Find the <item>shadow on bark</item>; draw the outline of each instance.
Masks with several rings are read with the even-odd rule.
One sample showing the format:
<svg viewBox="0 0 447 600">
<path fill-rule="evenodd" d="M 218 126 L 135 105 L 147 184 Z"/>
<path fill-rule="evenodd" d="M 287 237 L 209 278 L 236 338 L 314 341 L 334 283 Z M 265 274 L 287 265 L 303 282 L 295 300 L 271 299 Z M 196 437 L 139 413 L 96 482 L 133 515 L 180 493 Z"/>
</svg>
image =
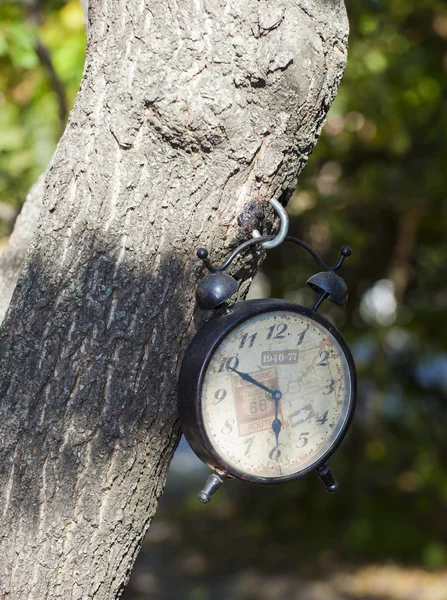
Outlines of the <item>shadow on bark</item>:
<svg viewBox="0 0 447 600">
<path fill-rule="evenodd" d="M 11 307 L 0 329 L 0 396 L 1 424 L 0 473 L 3 520 L 2 533 L 3 560 L 0 596 L 26 588 L 30 570 L 36 574 L 37 597 L 50 597 L 57 576 L 68 581 L 74 572 L 90 573 L 90 581 L 75 581 L 85 595 L 102 585 L 100 597 L 111 597 L 119 583 L 129 575 L 129 553 L 134 560 L 164 485 L 165 475 L 179 436 L 176 408 L 176 382 L 182 351 L 193 332 L 191 326 L 194 305 L 192 277 L 197 279 L 197 263 L 187 263 L 180 253 L 162 256 L 156 265 L 140 265 L 134 257 L 132 263 L 120 262 L 110 254 L 96 247 L 94 260 L 82 263 L 83 249 L 64 273 L 48 271 L 39 260 L 29 264 L 27 274 L 19 281 Z M 84 561 L 93 561 L 91 568 L 85 569 Z M 85 553 L 73 552 L 80 547 Z"/>
</svg>

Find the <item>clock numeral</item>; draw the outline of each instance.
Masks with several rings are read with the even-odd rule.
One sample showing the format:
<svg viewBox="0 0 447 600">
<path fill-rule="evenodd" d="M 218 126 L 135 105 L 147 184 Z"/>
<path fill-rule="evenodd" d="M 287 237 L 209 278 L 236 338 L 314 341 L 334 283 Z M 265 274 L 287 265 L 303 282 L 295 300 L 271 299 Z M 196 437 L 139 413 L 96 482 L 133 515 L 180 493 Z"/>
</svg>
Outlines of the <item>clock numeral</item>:
<svg viewBox="0 0 447 600">
<path fill-rule="evenodd" d="M 220 389 L 215 392 L 214 396 L 217 401 L 216 404 L 217 404 L 226 398 L 227 394 L 227 391 L 224 389 Z"/>
<path fill-rule="evenodd" d="M 298 341 L 297 345 L 300 346 L 303 342 L 305 336 L 310 327 L 310 322 L 305 329 L 303 331 L 298 337 Z"/>
<path fill-rule="evenodd" d="M 328 364 L 327 360 L 329 356 L 329 352 L 327 351 L 323 351 L 320 355 L 320 362 L 317 363 L 316 366 L 327 366 Z"/>
<path fill-rule="evenodd" d="M 250 340 L 248 348 L 252 348 L 254 343 L 257 336 L 257 332 L 249 336 L 247 332 L 241 339 L 241 342 L 239 348 L 241 349 L 244 347 L 247 340 L 247 339 Z"/>
<path fill-rule="evenodd" d="M 222 434 L 226 435 L 230 434 L 233 431 L 234 419 L 232 418 L 225 420 L 224 426 L 221 431 L 223 433 Z"/>
<path fill-rule="evenodd" d="M 274 325 L 268 328 L 268 331 L 267 340 L 274 339 L 285 339 L 286 336 L 284 334 L 287 330 L 289 325 L 285 324 L 277 324 L 279 325 Z M 273 336 L 276 327 L 277 333 Z"/>
<path fill-rule="evenodd" d="M 309 432 L 303 432 L 299 437 L 299 444 L 297 444 L 298 449 L 299 448 L 303 448 L 308 444 L 309 440 L 307 436 L 309 435 Z"/>
<path fill-rule="evenodd" d="M 327 391 L 323 392 L 324 395 L 328 395 L 334 392 L 335 380 L 333 379 L 328 379 L 327 382 Z"/>
<path fill-rule="evenodd" d="M 245 452 L 244 454 L 245 456 L 249 454 L 250 450 L 254 440 L 254 436 L 252 437 L 247 439 L 244 443 L 247 447 Z"/>
<path fill-rule="evenodd" d="M 328 414 L 328 409 L 322 416 L 318 415 L 317 415 L 316 419 L 316 423 L 323 425 L 325 424 L 328 418 L 327 416 Z"/>
<path fill-rule="evenodd" d="M 318 415 L 316 417 L 316 422 L 322 425 L 324 425 L 328 419 L 327 414 L 328 416 L 328 409 L 322 416 Z"/>
<path fill-rule="evenodd" d="M 220 363 L 218 373 L 222 373 L 226 370 L 228 371 L 232 369 L 237 369 L 237 368 L 239 364 L 239 360 L 237 356 L 235 356 L 228 358 L 224 358 Z"/>
<path fill-rule="evenodd" d="M 269 456 L 269 458 L 272 460 L 278 461 L 281 455 L 281 451 L 280 451 L 278 446 L 276 446 L 270 451 Z"/>
</svg>

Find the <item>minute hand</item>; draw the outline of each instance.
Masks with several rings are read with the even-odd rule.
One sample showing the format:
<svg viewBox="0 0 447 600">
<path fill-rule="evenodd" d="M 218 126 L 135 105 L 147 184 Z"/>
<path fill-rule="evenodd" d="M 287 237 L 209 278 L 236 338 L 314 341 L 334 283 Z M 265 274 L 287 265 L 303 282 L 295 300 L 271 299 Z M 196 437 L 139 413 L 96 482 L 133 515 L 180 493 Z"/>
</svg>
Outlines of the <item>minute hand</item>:
<svg viewBox="0 0 447 600">
<path fill-rule="evenodd" d="M 281 397 L 279 390 L 273 390 L 269 388 L 252 377 L 247 373 L 241 372 L 229 366 L 228 365 L 228 369 L 234 372 L 240 376 L 244 380 L 255 385 L 269 393 L 273 397 L 271 398 Z"/>
</svg>

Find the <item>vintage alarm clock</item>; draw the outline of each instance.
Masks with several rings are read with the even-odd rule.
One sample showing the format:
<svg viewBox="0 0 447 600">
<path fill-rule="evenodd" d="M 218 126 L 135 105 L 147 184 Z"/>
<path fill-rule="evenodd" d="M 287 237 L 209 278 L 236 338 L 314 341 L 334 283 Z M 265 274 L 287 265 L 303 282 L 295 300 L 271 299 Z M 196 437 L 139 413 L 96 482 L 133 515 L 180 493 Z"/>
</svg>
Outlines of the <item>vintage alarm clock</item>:
<svg viewBox="0 0 447 600">
<path fill-rule="evenodd" d="M 343 307 L 347 300 L 347 287 L 336 272 L 351 253 L 350 247 L 343 247 L 337 265 L 328 267 L 309 245 L 293 237 L 285 237 L 286 241 L 300 246 L 310 253 L 323 270 L 309 279 L 307 284 L 320 295 L 311 309 L 283 299 L 263 299 L 243 301 L 230 306 L 226 303 L 238 288 L 238 282 L 224 271 L 239 253 L 256 243 L 274 243 L 275 236 L 259 236 L 240 245 L 220 267 L 213 266 L 208 260 L 208 251 L 199 249 L 197 254 L 211 272 L 200 281 L 196 293 L 197 304 L 201 309 L 214 311 L 214 315 L 193 338 L 185 354 L 179 377 L 179 414 L 183 433 L 196 455 L 213 470 L 199 496 L 200 502 L 207 503 L 226 478 L 235 478 L 253 484 L 269 485 L 290 482 L 315 470 L 329 492 L 335 492 L 338 486 L 326 461 L 339 445 L 346 433 L 353 415 L 356 395 L 356 373 L 351 353 L 341 334 L 327 319 L 316 311 L 325 299 Z"/>
</svg>

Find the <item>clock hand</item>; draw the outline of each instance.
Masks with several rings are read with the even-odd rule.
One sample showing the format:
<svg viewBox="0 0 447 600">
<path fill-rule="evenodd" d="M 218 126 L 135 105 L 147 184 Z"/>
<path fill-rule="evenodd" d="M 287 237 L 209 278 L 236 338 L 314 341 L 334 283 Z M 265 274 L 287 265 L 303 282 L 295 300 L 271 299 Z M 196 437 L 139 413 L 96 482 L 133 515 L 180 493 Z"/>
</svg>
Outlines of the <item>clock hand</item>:
<svg viewBox="0 0 447 600">
<path fill-rule="evenodd" d="M 275 405 L 275 418 L 272 423 L 272 429 L 275 435 L 276 439 L 276 446 L 278 446 L 279 434 L 281 430 L 282 426 L 282 424 L 278 417 L 279 403 L 279 401 L 281 397 L 274 397 Z"/>
<path fill-rule="evenodd" d="M 279 399 L 283 396 L 279 390 L 272 390 L 258 381 L 252 377 L 247 373 L 241 372 L 230 366 L 227 366 L 228 370 L 232 371 L 239 375 L 243 380 L 253 384 L 257 386 L 270 394 L 275 401 L 276 397 Z"/>
</svg>

